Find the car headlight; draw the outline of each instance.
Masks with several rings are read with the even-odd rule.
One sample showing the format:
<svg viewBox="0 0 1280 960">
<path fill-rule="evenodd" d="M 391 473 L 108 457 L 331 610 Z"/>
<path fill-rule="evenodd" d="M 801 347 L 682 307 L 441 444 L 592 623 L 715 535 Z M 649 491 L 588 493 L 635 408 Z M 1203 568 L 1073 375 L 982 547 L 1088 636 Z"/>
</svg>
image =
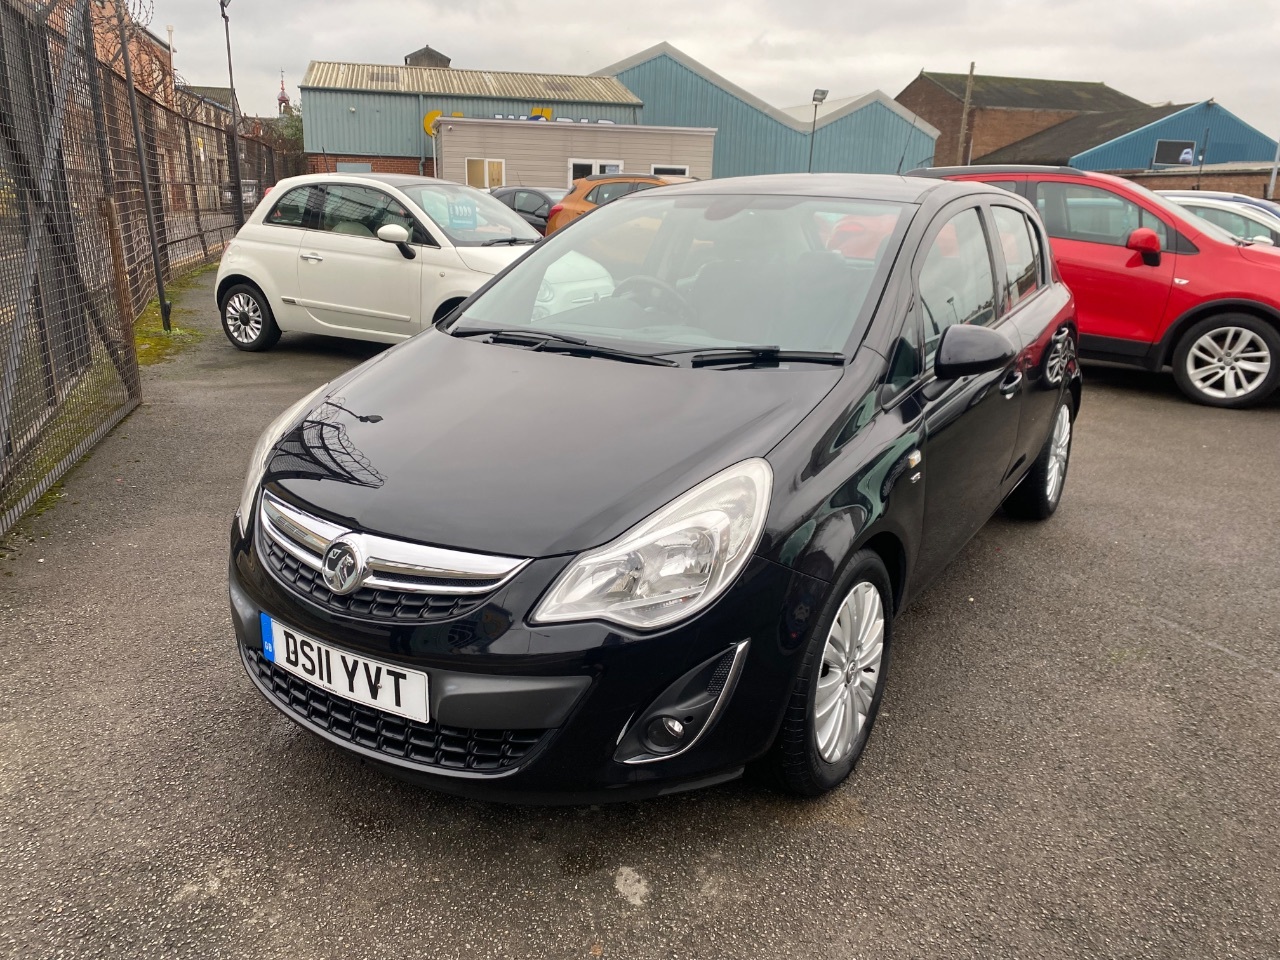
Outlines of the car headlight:
<svg viewBox="0 0 1280 960">
<path fill-rule="evenodd" d="M 540 623 L 601 619 L 640 629 L 664 626 L 707 607 L 726 590 L 746 564 L 759 541 L 769 507 L 773 471 L 764 459 L 750 459 L 739 463 L 702 482 L 611 543 L 581 554 L 565 569 L 534 612 L 533 622 Z"/>
<path fill-rule="evenodd" d="M 290 428 L 302 413 L 329 387 L 327 383 L 293 404 L 268 425 L 258 440 L 252 454 L 237 514 L 242 534 L 247 534 L 255 497 L 265 469 L 267 459 L 273 447 Z"/>
</svg>

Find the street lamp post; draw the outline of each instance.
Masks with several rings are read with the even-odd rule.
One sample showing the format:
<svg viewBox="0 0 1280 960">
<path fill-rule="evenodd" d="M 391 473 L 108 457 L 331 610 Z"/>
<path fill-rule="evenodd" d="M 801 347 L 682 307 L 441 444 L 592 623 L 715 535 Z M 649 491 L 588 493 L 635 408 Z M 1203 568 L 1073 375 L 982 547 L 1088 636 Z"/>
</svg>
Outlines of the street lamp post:
<svg viewBox="0 0 1280 960">
<path fill-rule="evenodd" d="M 814 89 L 812 101 L 814 109 L 810 141 L 808 167 L 808 172 L 812 172 L 814 141 L 816 133 L 816 121 L 820 104 L 824 102 L 827 96 L 829 91 L 824 89 Z"/>
<path fill-rule="evenodd" d="M 235 90 L 229 29 L 229 18 L 227 8 L 232 0 L 219 0 L 226 40 L 232 118 L 231 137 L 231 169 L 235 174 L 232 186 L 232 204 L 237 228 L 243 227 L 244 220 L 242 176 L 240 168 L 240 159 L 238 133 L 238 110 Z"/>
</svg>

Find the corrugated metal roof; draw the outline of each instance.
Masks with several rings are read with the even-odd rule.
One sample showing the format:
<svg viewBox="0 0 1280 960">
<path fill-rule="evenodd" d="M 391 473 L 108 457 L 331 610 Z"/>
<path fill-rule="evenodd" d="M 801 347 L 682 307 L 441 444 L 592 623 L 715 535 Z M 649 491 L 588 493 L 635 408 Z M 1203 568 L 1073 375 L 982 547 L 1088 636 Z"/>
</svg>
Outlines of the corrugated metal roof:
<svg viewBox="0 0 1280 960">
<path fill-rule="evenodd" d="M 1103 111 L 1119 110 L 1147 106 L 1140 101 L 1108 86 L 1104 83 L 981 75 L 975 75 L 972 96 L 972 105 L 979 108 L 1023 108 L 1057 110 Z M 921 76 L 926 77 L 958 99 L 963 101 L 968 75 L 922 71 Z"/>
<path fill-rule="evenodd" d="M 604 69 L 617 77 L 645 101 L 641 120 L 647 125 L 716 127 L 713 176 L 722 177 L 802 171 L 808 168 L 811 121 L 805 121 L 772 106 L 720 76 L 666 42 Z M 907 168 L 932 160 L 937 130 L 878 91 L 863 97 L 845 99 L 817 123 L 812 170 L 826 172 L 894 172 L 901 157 Z"/>
<path fill-rule="evenodd" d="M 1170 105 L 1146 107 L 1127 110 L 1082 114 L 978 158 L 973 162 L 981 164 L 1026 164 L 1067 165 L 1075 155 L 1103 144 L 1188 108 L 1194 104 Z"/>
<path fill-rule="evenodd" d="M 321 61 L 311 61 L 301 85 L 305 88 L 487 98 L 554 103 L 596 103 L 639 106 L 643 102 L 614 77 L 541 74 Z"/>
</svg>

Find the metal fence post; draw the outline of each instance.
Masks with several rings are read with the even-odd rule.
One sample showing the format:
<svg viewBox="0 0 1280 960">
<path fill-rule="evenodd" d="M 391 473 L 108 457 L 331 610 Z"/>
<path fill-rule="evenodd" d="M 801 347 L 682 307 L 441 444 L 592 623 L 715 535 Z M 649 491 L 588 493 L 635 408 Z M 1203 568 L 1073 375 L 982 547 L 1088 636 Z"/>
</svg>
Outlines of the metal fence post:
<svg viewBox="0 0 1280 960">
<path fill-rule="evenodd" d="M 125 72 L 125 78 L 133 132 L 151 244 L 152 260 L 162 320 L 163 330 L 170 331 L 170 305 L 165 293 L 163 269 L 161 264 L 154 204 L 144 142 L 140 128 L 138 106 L 121 1 L 116 0 L 115 7 L 119 39 Z"/>
</svg>

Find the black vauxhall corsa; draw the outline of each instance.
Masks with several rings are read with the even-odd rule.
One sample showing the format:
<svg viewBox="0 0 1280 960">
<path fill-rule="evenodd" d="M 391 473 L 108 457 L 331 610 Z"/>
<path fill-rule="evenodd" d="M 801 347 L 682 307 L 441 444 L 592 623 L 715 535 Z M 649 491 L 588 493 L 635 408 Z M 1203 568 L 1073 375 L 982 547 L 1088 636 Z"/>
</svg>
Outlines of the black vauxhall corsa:
<svg viewBox="0 0 1280 960">
<path fill-rule="evenodd" d="M 896 612 L 951 560 L 1000 505 L 1016 517 L 1048 518 L 1062 497 L 1080 392 L 1073 299 L 1059 279 L 1035 208 L 1007 191 L 975 184 L 875 176 L 790 175 L 694 182 L 622 198 L 536 246 L 436 327 L 371 360 L 296 403 L 269 427 L 256 448 L 231 539 L 230 594 L 240 657 L 263 696 L 302 727 L 399 775 L 444 791 L 517 802 L 595 801 L 656 795 L 729 780 L 754 761 L 771 764 L 787 790 L 812 796 L 840 784 L 863 751 L 883 693 Z M 559 290 L 576 283 L 574 296 L 548 297 L 544 276 L 554 266 Z"/>
</svg>

